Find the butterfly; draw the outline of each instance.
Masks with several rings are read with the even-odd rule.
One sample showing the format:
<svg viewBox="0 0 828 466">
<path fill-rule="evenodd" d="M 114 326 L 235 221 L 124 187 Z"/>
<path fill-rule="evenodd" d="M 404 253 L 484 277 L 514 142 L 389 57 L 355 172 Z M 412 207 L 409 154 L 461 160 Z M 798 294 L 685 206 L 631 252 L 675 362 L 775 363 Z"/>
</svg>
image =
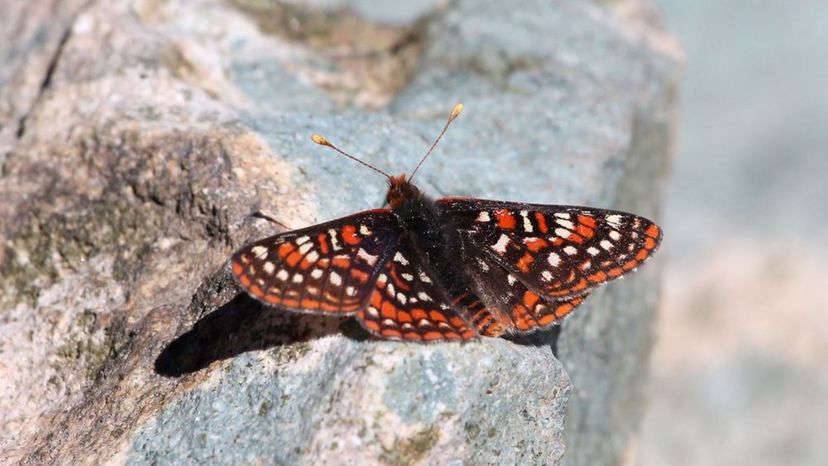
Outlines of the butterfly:
<svg viewBox="0 0 828 466">
<path fill-rule="evenodd" d="M 230 263 L 233 276 L 244 291 L 263 304 L 290 311 L 355 317 L 368 332 L 383 339 L 425 342 L 472 339 L 526 333 L 556 325 L 584 301 L 596 287 L 632 271 L 649 259 L 661 241 L 662 231 L 653 221 L 629 213 L 579 206 L 532 204 L 470 198 L 443 198 L 432 201 L 410 181 L 464 107 L 460 103 L 454 107 L 444 128 L 410 176 L 393 176 L 342 151 L 320 135 L 312 135 L 312 140 L 385 175 L 388 181 L 387 206 L 297 230 L 281 233 L 248 244 L 233 254 Z"/>
</svg>

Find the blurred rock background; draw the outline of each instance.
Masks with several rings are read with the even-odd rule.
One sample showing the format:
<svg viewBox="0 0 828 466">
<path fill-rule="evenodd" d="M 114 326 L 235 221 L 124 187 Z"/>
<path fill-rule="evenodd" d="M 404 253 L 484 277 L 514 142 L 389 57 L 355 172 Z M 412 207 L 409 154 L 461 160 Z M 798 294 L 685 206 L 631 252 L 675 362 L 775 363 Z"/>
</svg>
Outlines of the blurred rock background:
<svg viewBox="0 0 828 466">
<path fill-rule="evenodd" d="M 828 280 L 828 153 L 828 3 L 819 0 L 746 2 L 734 0 L 658 0 L 668 27 L 682 43 L 687 55 L 687 73 L 682 96 L 682 122 L 665 222 L 667 264 L 665 290 L 651 375 L 650 404 L 637 454 L 642 465 L 826 465 L 828 459 L 828 302 L 824 290 Z"/>
</svg>

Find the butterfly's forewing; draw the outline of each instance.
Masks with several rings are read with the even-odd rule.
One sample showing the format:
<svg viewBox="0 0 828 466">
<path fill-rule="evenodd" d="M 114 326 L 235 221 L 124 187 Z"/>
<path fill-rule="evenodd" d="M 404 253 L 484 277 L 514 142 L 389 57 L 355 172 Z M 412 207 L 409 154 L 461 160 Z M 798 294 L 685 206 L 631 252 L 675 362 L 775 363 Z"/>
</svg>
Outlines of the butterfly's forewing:
<svg viewBox="0 0 828 466">
<path fill-rule="evenodd" d="M 586 294 L 594 287 L 633 270 L 649 258 L 661 241 L 661 229 L 650 220 L 627 213 L 585 207 L 526 204 L 488 200 L 451 198 L 438 200 L 437 204 L 445 216 L 465 239 L 524 284 L 532 292 L 547 300 L 568 301 Z"/>
<path fill-rule="evenodd" d="M 476 338 L 477 334 L 472 328 L 457 312 L 443 289 L 422 261 L 421 256 L 415 251 L 409 238 L 403 236 L 379 272 L 367 306 L 356 315 L 358 319 L 364 327 L 372 333 L 383 338 L 416 341 L 465 340 Z"/>
<path fill-rule="evenodd" d="M 356 313 L 369 298 L 379 271 L 399 237 L 398 227 L 388 209 L 377 209 L 360 213 L 303 229 L 275 235 L 249 244 L 237 251 L 231 258 L 232 272 L 241 287 L 249 294 L 265 304 L 299 312 L 346 314 Z"/>
</svg>

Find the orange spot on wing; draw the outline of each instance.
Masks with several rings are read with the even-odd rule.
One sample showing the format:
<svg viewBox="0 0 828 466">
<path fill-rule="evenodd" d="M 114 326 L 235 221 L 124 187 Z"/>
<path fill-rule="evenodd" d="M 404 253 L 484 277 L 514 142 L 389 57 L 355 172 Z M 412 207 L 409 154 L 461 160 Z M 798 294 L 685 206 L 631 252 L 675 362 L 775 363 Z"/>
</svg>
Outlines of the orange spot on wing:
<svg viewBox="0 0 828 466">
<path fill-rule="evenodd" d="M 322 254 L 328 254 L 329 252 L 329 248 L 327 238 L 327 234 L 323 233 L 318 234 L 317 242 L 319 247 Z"/>
<path fill-rule="evenodd" d="M 652 224 L 646 229 L 645 233 L 646 235 L 654 238 L 659 236 L 660 231 L 659 227 L 654 224 Z"/>
<path fill-rule="evenodd" d="M 523 298 L 524 304 L 525 304 L 527 308 L 532 308 L 539 300 L 539 296 L 536 294 L 532 292 L 527 290 L 524 294 Z"/>
<path fill-rule="evenodd" d="M 634 259 L 632 259 L 624 264 L 622 268 L 625 270 L 630 270 L 634 268 L 638 265 L 638 261 Z"/>
<path fill-rule="evenodd" d="M 647 249 L 653 249 L 656 245 L 656 243 L 654 239 L 648 236 L 647 238 L 646 236 L 644 243 L 644 247 Z"/>
<path fill-rule="evenodd" d="M 608 271 L 608 275 L 611 277 L 617 277 L 623 274 L 623 269 L 619 267 L 617 267 Z"/>
<path fill-rule="evenodd" d="M 576 233 L 572 232 L 571 232 L 569 236 L 567 238 L 568 241 L 578 244 L 583 244 L 584 240 L 584 238 L 580 235 Z"/>
<path fill-rule="evenodd" d="M 539 232 L 544 233 L 544 234 L 548 232 L 548 227 L 546 223 L 545 216 L 540 212 L 535 212 L 535 218 L 538 225 Z"/>
<path fill-rule="evenodd" d="M 243 266 L 239 263 L 237 262 L 233 262 L 232 265 L 232 270 L 235 276 L 240 276 L 243 270 Z"/>
<path fill-rule="evenodd" d="M 280 300 L 281 299 L 277 296 L 272 294 L 266 294 L 263 299 L 267 302 L 274 304 L 279 302 Z"/>
<path fill-rule="evenodd" d="M 505 229 L 514 229 L 516 224 L 515 218 L 508 210 L 504 209 L 499 209 L 494 212 L 496 218 L 498 222 L 498 226 Z"/>
<path fill-rule="evenodd" d="M 391 303 L 387 301 L 383 302 L 380 310 L 382 317 L 388 318 L 394 320 L 396 319 L 396 307 Z"/>
<path fill-rule="evenodd" d="M 558 318 L 553 314 L 548 314 L 538 319 L 538 323 L 543 326 L 547 325 L 555 321 Z"/>
<path fill-rule="evenodd" d="M 284 243 L 279 246 L 277 252 L 279 256 L 279 257 L 284 258 L 289 254 L 295 250 L 296 246 L 292 243 Z"/>
<path fill-rule="evenodd" d="M 385 329 L 381 331 L 384 336 L 401 337 L 402 337 L 402 335 L 398 330 L 392 329 Z"/>
<path fill-rule="evenodd" d="M 427 319 L 428 315 L 424 310 L 419 308 L 414 308 L 411 312 L 412 317 L 417 320 L 423 319 Z"/>
<path fill-rule="evenodd" d="M 534 262 L 534 258 L 531 254 L 527 253 L 517 262 L 517 266 L 522 272 L 528 273 L 530 269 L 529 270 L 529 265 Z"/>
<path fill-rule="evenodd" d="M 553 243 L 552 241 L 553 246 L 557 247 L 563 244 L 564 240 L 562 238 L 558 237 L 556 237 L 555 239 L 554 237 Z"/>
<path fill-rule="evenodd" d="M 410 314 L 410 313 L 407 312 L 402 310 L 398 310 L 397 315 L 397 321 L 401 323 L 412 322 L 412 318 Z"/>
<path fill-rule="evenodd" d="M 576 292 L 581 291 L 587 288 L 588 284 L 587 280 L 583 278 L 581 278 L 581 279 L 573 288 L 572 286 L 572 290 Z"/>
<path fill-rule="evenodd" d="M 466 330 L 461 333 L 461 336 L 464 340 L 468 340 L 473 338 L 477 335 L 475 333 L 470 330 Z"/>
<path fill-rule="evenodd" d="M 364 326 L 374 331 L 378 331 L 380 330 L 380 326 L 379 325 L 376 321 L 368 320 L 363 320 L 362 322 Z"/>
<path fill-rule="evenodd" d="M 460 335 L 454 332 L 449 332 L 444 335 L 444 336 L 446 339 L 453 340 L 461 339 Z"/>
<path fill-rule="evenodd" d="M 579 223 L 586 226 L 586 227 L 595 228 L 596 226 L 596 222 L 594 218 L 590 216 L 580 214 L 576 216 Z"/>
<path fill-rule="evenodd" d="M 346 225 L 342 227 L 341 236 L 343 240 L 346 244 L 353 245 L 359 244 L 362 239 L 356 235 L 356 227 L 353 225 Z"/>
<path fill-rule="evenodd" d="M 368 281 L 369 275 L 366 273 L 360 270 L 356 269 L 351 269 L 350 272 L 351 276 L 355 278 L 362 283 L 366 283 Z"/>
<path fill-rule="evenodd" d="M 548 247 L 549 243 L 545 240 L 540 238 L 533 238 L 533 239 L 526 241 L 525 244 L 528 249 L 533 252 L 536 252 L 541 249 Z"/>
<path fill-rule="evenodd" d="M 594 234 L 594 229 L 587 226 L 583 224 L 580 224 L 576 227 L 575 232 L 585 238 L 591 238 Z"/>
<path fill-rule="evenodd" d="M 571 303 L 567 303 L 560 306 L 555 309 L 555 314 L 557 317 L 561 317 L 571 312 L 574 307 Z"/>
<path fill-rule="evenodd" d="M 292 251 L 285 259 L 285 261 L 289 266 L 294 267 L 298 264 L 302 257 L 302 253 L 301 255 L 298 251 Z"/>
<path fill-rule="evenodd" d="M 381 307 L 382 301 L 382 297 L 379 291 L 376 291 L 371 295 L 370 300 L 370 305 L 375 308 L 379 309 Z"/>
<path fill-rule="evenodd" d="M 429 331 L 423 335 L 423 339 L 426 340 L 434 340 L 443 338 L 442 334 L 436 331 Z"/>
<path fill-rule="evenodd" d="M 593 282 L 600 282 L 605 281 L 607 277 L 606 273 L 602 271 L 599 271 L 595 273 L 588 276 L 587 275 L 587 279 Z"/>
<path fill-rule="evenodd" d="M 436 322 L 447 322 L 445 315 L 438 311 L 434 310 L 429 312 L 430 319 Z"/>
<path fill-rule="evenodd" d="M 337 267 L 341 268 L 346 269 L 350 267 L 350 259 L 346 258 L 335 257 L 332 261 L 332 264 Z"/>
<path fill-rule="evenodd" d="M 264 296 L 264 292 L 263 291 L 259 286 L 255 285 L 249 287 L 248 291 L 255 296 L 260 298 Z"/>
<path fill-rule="evenodd" d="M 642 261 L 648 257 L 649 253 L 647 250 L 642 249 L 637 253 L 635 257 L 640 261 Z"/>
<path fill-rule="evenodd" d="M 251 282 L 250 278 L 246 275 L 243 275 L 239 276 L 239 281 L 241 285 L 245 287 L 249 287 L 251 283 Z"/>
<path fill-rule="evenodd" d="M 452 317 L 450 320 L 450 324 L 455 327 L 457 328 L 461 328 L 465 327 L 465 322 L 464 324 L 463 320 L 458 317 Z"/>
</svg>

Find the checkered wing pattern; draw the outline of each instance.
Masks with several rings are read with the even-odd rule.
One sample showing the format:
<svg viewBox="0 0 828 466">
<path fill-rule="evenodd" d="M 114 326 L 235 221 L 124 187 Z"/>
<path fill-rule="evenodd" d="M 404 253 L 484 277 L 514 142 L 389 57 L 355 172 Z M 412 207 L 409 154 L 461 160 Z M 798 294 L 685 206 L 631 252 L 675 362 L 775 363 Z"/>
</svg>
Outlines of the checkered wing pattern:
<svg viewBox="0 0 828 466">
<path fill-rule="evenodd" d="M 578 304 L 576 298 L 584 296 L 595 287 L 635 269 L 650 257 L 659 244 L 662 236 L 660 228 L 648 219 L 623 212 L 604 210 L 585 207 L 526 204 L 475 199 L 441 199 L 436 202 L 446 218 L 454 224 L 464 239 L 483 254 L 487 263 L 492 262 L 506 270 L 513 278 L 542 300 Z M 534 298 L 523 301 L 527 307 Z"/>
<path fill-rule="evenodd" d="M 432 274 L 421 261 L 419 256 L 411 246 L 412 242 L 403 236 L 387 262 L 383 266 L 376 280 L 367 306 L 357 314 L 357 318 L 366 329 L 377 336 L 387 339 L 414 341 L 466 340 L 476 338 L 477 334 L 467 322 L 461 317 Z"/>
<path fill-rule="evenodd" d="M 576 307 L 582 303 L 587 295 L 582 295 L 563 300 L 546 298 L 535 288 L 531 288 L 475 245 L 463 248 L 464 259 L 467 274 L 475 284 L 480 295 L 486 297 L 489 306 L 476 310 L 470 308 L 471 322 L 480 334 L 488 336 L 497 336 L 507 333 L 525 333 L 549 327 L 556 324 Z"/>
<path fill-rule="evenodd" d="M 263 303 L 293 311 L 312 313 L 354 314 L 365 305 L 374 289 L 374 281 L 399 237 L 398 227 L 388 209 L 377 209 L 359 213 L 326 223 L 269 237 L 249 244 L 234 254 L 231 259 L 231 269 L 237 281 L 246 292 Z"/>
</svg>

